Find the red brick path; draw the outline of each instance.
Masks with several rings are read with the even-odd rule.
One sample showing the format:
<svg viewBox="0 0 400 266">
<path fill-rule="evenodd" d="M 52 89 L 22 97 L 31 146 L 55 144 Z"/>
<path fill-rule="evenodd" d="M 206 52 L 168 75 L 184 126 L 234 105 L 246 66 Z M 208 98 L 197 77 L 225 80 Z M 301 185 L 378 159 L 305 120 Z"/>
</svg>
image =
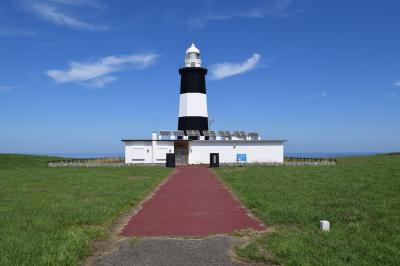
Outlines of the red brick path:
<svg viewBox="0 0 400 266">
<path fill-rule="evenodd" d="M 248 216 L 246 211 L 236 199 L 234 199 L 229 191 L 217 178 L 210 169 L 203 167 L 186 166 L 177 168 L 177 171 L 171 176 L 167 182 L 162 185 L 152 198 L 147 201 L 142 205 L 142 209 L 134 216 L 130 220 L 123 229 L 121 234 L 125 236 L 204 236 L 216 234 L 223 234 L 230 233 L 237 230 L 251 228 L 257 230 L 261 230 L 265 228 L 260 222 Z"/>
</svg>

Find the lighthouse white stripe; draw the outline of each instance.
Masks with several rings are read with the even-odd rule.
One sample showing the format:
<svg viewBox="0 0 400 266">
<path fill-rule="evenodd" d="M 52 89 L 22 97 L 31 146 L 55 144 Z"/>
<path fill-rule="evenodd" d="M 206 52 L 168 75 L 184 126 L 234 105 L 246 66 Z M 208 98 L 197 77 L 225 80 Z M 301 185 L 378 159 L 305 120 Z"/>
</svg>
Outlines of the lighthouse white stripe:
<svg viewBox="0 0 400 266">
<path fill-rule="evenodd" d="M 197 116 L 204 117 L 208 117 L 207 106 L 207 101 L 206 94 L 200 93 L 185 93 L 180 95 L 179 117 Z"/>
</svg>

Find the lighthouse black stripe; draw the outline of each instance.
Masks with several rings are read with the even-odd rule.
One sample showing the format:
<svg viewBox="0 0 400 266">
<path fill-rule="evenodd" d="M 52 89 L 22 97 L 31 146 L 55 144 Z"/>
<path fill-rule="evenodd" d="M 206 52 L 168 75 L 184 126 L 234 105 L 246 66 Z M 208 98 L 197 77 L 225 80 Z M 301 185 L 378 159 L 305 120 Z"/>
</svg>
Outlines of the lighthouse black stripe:
<svg viewBox="0 0 400 266">
<path fill-rule="evenodd" d="M 179 69 L 179 72 L 181 76 L 181 83 L 180 92 L 181 94 L 186 93 L 201 93 L 206 94 L 206 89 L 205 76 L 207 73 L 207 69 L 198 67 L 187 67 Z"/>
<path fill-rule="evenodd" d="M 192 117 L 179 117 L 178 124 L 178 130 L 200 130 L 201 132 L 204 130 L 208 130 L 208 118 L 206 117 L 190 116 Z"/>
</svg>

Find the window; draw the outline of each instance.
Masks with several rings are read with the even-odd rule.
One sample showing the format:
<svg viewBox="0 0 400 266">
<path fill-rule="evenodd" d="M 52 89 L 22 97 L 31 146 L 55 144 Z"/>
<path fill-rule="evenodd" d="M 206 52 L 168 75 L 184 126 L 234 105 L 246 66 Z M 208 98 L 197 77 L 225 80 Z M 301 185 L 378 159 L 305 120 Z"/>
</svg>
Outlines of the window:
<svg viewBox="0 0 400 266">
<path fill-rule="evenodd" d="M 190 59 L 199 59 L 199 54 L 197 53 L 189 53 L 188 55 L 187 53 L 187 58 Z"/>
</svg>

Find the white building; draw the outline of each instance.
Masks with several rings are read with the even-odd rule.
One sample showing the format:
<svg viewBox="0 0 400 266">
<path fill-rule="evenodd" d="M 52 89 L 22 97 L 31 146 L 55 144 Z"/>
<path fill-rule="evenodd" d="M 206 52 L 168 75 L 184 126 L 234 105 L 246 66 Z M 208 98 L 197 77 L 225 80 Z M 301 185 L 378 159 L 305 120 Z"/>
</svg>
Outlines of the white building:
<svg viewBox="0 0 400 266">
<path fill-rule="evenodd" d="M 180 165 L 189 164 L 210 164 L 210 154 L 218 154 L 219 159 L 219 163 L 234 163 L 238 162 L 257 163 L 282 163 L 284 156 L 284 140 L 262 140 L 257 132 L 252 132 L 247 133 L 243 131 L 210 131 L 208 127 L 208 115 L 205 77 L 207 73 L 207 69 L 201 67 L 200 51 L 192 44 L 190 48 L 186 50 L 185 62 L 185 66 L 178 71 L 181 77 L 178 130 L 174 131 L 160 131 L 159 135 L 154 132 L 151 139 L 123 139 L 125 146 L 125 163 L 148 164 L 165 164 L 167 153 L 174 153 L 176 164 Z"/>
</svg>

